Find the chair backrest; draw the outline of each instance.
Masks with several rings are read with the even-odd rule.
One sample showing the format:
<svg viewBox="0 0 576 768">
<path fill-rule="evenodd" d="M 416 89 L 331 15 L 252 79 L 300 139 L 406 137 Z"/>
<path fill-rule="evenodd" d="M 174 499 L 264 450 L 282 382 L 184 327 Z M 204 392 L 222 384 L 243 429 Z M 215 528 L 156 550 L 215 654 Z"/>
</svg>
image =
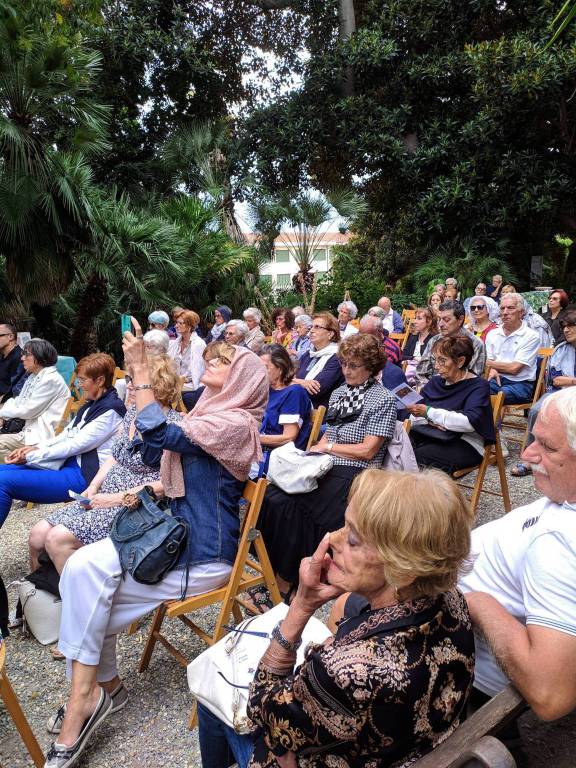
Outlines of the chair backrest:
<svg viewBox="0 0 576 768">
<path fill-rule="evenodd" d="M 406 333 L 389 333 L 388 338 L 389 338 L 397 342 L 402 349 L 405 344 L 405 341 L 408 334 Z"/>
<path fill-rule="evenodd" d="M 501 414 L 504 404 L 505 396 L 503 392 L 498 392 L 498 393 L 490 397 L 491 402 L 493 419 L 494 427 L 496 431 L 498 430 Z"/>
<path fill-rule="evenodd" d="M 542 395 L 545 388 L 547 366 L 554 349 L 552 348 L 544 347 L 538 349 L 538 357 L 540 359 L 535 386 L 533 402 L 535 404 Z"/>
<path fill-rule="evenodd" d="M 118 367 L 116 367 L 113 375 L 112 384 L 113 387 L 117 380 L 117 379 L 121 379 L 125 378 L 126 374 L 126 371 Z"/>
<path fill-rule="evenodd" d="M 312 409 L 311 414 L 312 427 L 311 430 L 307 445 L 307 451 L 318 441 L 318 439 L 326 410 L 326 406 L 320 406 L 316 409 Z"/>
<path fill-rule="evenodd" d="M 406 327 L 406 321 L 410 321 L 414 319 L 415 319 L 416 311 L 415 309 L 403 309 L 401 317 L 403 323 Z"/>
</svg>

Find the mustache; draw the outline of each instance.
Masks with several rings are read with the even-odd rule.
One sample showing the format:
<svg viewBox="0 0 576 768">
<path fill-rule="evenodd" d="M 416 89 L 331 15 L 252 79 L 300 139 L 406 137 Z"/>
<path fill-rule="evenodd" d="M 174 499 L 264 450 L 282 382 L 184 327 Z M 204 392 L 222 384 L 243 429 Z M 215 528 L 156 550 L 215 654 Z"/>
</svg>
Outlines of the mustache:
<svg viewBox="0 0 576 768">
<path fill-rule="evenodd" d="M 536 473 L 541 474 L 545 476 L 548 476 L 548 472 L 539 464 L 534 464 L 530 463 L 529 465 L 533 473 Z"/>
</svg>

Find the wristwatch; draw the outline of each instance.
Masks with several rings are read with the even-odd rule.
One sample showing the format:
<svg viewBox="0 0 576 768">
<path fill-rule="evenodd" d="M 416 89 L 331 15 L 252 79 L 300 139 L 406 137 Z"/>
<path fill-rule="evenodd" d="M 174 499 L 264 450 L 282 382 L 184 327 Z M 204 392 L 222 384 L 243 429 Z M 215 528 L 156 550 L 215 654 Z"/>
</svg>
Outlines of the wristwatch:
<svg viewBox="0 0 576 768">
<path fill-rule="evenodd" d="M 327 452 L 331 454 L 333 450 L 334 444 L 334 442 L 329 442 L 327 445 Z"/>
<path fill-rule="evenodd" d="M 271 636 L 274 640 L 286 650 L 290 652 L 296 652 L 302 643 L 302 639 L 292 642 L 288 641 L 283 635 L 280 628 L 282 621 L 279 621 L 272 631 Z"/>
<path fill-rule="evenodd" d="M 151 384 L 142 384 L 134 386 L 133 385 L 133 390 L 138 391 L 140 390 L 153 389 L 153 385 Z"/>
</svg>

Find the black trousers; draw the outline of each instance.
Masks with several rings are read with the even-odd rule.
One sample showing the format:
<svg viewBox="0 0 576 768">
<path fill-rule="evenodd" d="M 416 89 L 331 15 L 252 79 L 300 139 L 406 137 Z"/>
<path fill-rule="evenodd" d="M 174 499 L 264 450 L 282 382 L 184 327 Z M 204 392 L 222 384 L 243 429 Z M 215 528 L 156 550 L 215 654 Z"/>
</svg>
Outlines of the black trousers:
<svg viewBox="0 0 576 768">
<path fill-rule="evenodd" d="M 8 599 L 6 590 L 1 575 L 0 578 L 0 632 L 3 637 L 7 637 L 9 633 L 8 628 Z"/>
<path fill-rule="evenodd" d="M 436 468 L 450 474 L 456 470 L 480 464 L 482 457 L 471 445 L 461 438 L 448 442 L 437 441 L 411 432 L 410 437 L 413 446 L 416 459 L 419 466 Z"/>
</svg>

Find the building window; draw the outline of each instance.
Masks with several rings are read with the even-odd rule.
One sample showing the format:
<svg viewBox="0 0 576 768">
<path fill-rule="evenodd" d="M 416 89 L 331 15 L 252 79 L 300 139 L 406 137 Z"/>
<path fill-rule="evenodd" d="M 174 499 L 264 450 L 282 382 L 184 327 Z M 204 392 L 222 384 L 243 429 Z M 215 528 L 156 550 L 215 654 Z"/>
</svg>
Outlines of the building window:
<svg viewBox="0 0 576 768">
<path fill-rule="evenodd" d="M 277 263 L 288 263 L 290 260 L 289 250 L 275 250 L 275 259 Z"/>
<path fill-rule="evenodd" d="M 312 262 L 322 262 L 326 261 L 326 250 L 324 249 L 314 249 L 313 253 Z"/>
<path fill-rule="evenodd" d="M 290 274 L 278 274 L 276 277 L 276 288 L 288 288 L 290 285 Z"/>
</svg>

